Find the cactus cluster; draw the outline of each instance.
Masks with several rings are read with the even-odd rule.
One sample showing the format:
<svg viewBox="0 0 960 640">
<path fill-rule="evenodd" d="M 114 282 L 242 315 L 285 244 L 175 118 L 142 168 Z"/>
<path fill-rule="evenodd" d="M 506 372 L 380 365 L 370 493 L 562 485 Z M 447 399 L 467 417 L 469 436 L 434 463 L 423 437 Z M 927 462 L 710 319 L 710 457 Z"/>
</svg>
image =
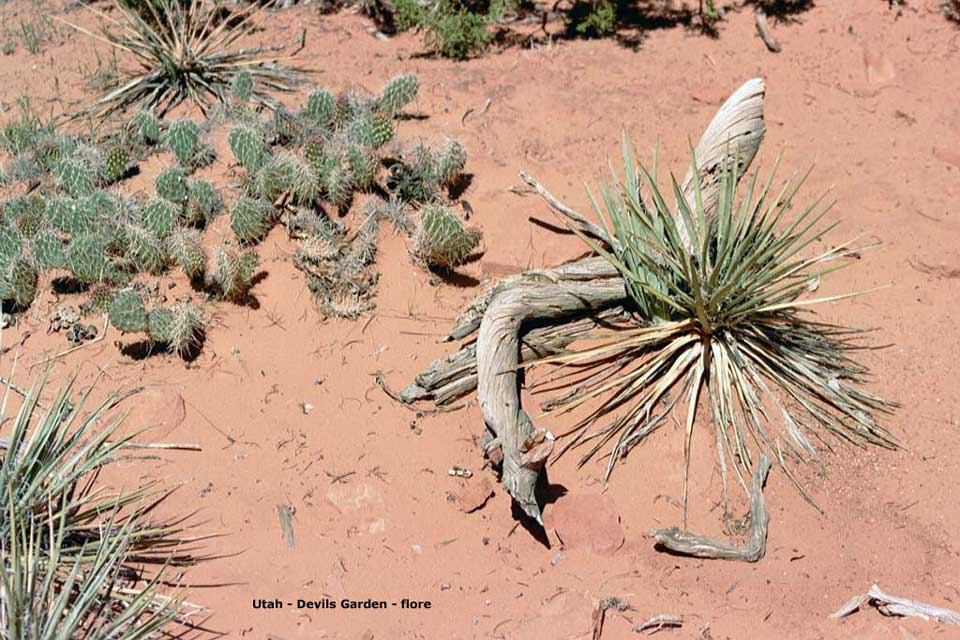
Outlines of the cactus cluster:
<svg viewBox="0 0 960 640">
<path fill-rule="evenodd" d="M 221 299 L 238 302 L 246 297 L 251 287 L 259 265 L 259 257 L 254 251 L 250 250 L 239 252 L 225 246 L 217 248 L 214 257 L 215 267 L 210 277 L 212 286 L 216 291 Z"/>
<path fill-rule="evenodd" d="M 144 294 L 136 288 L 126 288 L 116 293 L 107 307 L 109 320 L 112 325 L 124 333 L 145 333 L 151 341 L 183 356 L 188 355 L 198 346 L 202 340 L 205 324 L 201 310 L 194 303 L 180 302 L 170 306 L 158 306 L 148 310 Z"/>
</svg>

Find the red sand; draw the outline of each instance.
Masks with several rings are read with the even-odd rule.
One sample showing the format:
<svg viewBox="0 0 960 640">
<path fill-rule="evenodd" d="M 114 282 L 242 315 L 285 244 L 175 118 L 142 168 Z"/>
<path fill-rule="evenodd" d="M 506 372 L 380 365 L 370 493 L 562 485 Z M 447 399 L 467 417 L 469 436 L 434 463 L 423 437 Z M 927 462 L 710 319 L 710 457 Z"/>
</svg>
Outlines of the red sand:
<svg viewBox="0 0 960 640">
<path fill-rule="evenodd" d="M 659 140 L 663 161 L 682 173 L 688 137 L 696 138 L 727 94 L 750 76 L 766 78 L 768 135 L 755 166 L 769 167 L 780 150 L 789 171 L 817 164 L 804 192 L 811 198 L 828 188 L 838 200 L 836 242 L 858 235 L 881 243 L 854 266 L 823 283 L 827 293 L 890 285 L 888 289 L 823 309 L 824 317 L 878 330 L 873 343 L 892 347 L 862 354 L 877 376 L 871 389 L 904 405 L 887 425 L 907 446 L 897 453 L 841 447 L 826 459 L 827 476 L 806 478 L 824 516 L 809 507 L 776 469 L 766 489 L 771 518 L 767 557 L 755 565 L 693 560 L 657 552 L 645 534 L 655 527 L 679 525 L 683 446 L 679 427 L 666 427 L 630 456 L 601 497 L 602 461 L 578 470 L 569 457 L 550 468 L 550 479 L 569 492 L 546 508 L 550 549 L 517 524 L 500 488 L 483 509 L 465 515 L 460 500 L 476 500 L 484 474 L 474 440 L 482 428 L 478 407 L 422 419 L 388 399 L 374 382 L 378 370 L 397 388 L 451 347 L 437 341 L 476 289 L 435 285 L 407 259 L 404 241 L 384 230 L 378 264 L 382 272 L 375 315 L 359 321 L 322 321 L 299 274 L 288 261 L 293 248 L 278 228 L 260 250 L 268 277 L 255 287 L 259 310 L 219 304 L 202 356 L 190 366 L 169 355 L 133 361 L 113 346 L 119 334 L 63 358 L 54 369 L 58 380 L 79 369 L 84 383 L 102 374 L 101 390 L 144 384 L 149 390 L 129 423 L 160 422 L 150 440 L 196 442 L 201 453 L 163 452 L 160 461 L 123 462 L 117 473 L 133 483 L 141 474 L 183 484 L 166 506 L 172 513 L 200 508 L 201 530 L 225 533 L 209 549 L 225 556 L 188 572 L 194 587 L 190 599 L 210 608 L 209 628 L 237 637 L 282 640 L 298 638 L 589 638 L 594 602 L 613 595 L 632 605 L 630 611 L 608 613 L 603 639 L 632 638 L 631 625 L 662 612 L 687 616 L 683 630 L 661 632 L 665 638 L 895 638 L 958 637 L 936 623 L 888 618 L 868 609 L 839 624 L 827 615 L 874 582 L 891 593 L 960 608 L 956 491 L 960 470 L 955 383 L 959 350 L 952 316 L 958 309 L 960 158 L 960 32 L 935 12 L 937 0 L 898 15 L 879 0 L 822 0 L 794 24 L 773 26 L 784 52 L 771 55 L 755 35 L 749 10 L 729 15 L 715 40 L 677 28 L 649 32 L 636 53 L 609 41 L 573 41 L 527 50 L 512 49 L 461 64 L 414 56 L 422 47 L 413 34 L 382 42 L 367 35 L 365 20 L 355 15 L 320 16 L 308 7 L 281 14 L 256 39 L 277 43 L 302 24 L 308 31 L 301 62 L 317 69 L 316 82 L 338 89 L 355 82 L 376 90 L 395 72 L 417 72 L 423 87 L 414 107 L 430 118 L 401 124 L 400 138 L 458 136 L 468 146 L 473 182 L 466 196 L 485 235 L 486 256 L 465 270 L 477 278 L 558 263 L 583 251 L 578 241 L 528 221 L 555 222 L 541 200 L 509 192 L 523 168 L 576 207 L 588 209 L 581 181 L 594 175 L 617 148 L 622 127 L 645 153 Z M 94 63 L 95 42 L 71 34 L 33 58 L 22 51 L 0 59 L 4 102 L 21 95 L 88 99 L 78 65 Z M 719 478 L 710 431 L 699 429 L 693 442 L 691 529 L 719 534 Z M 66 347 L 62 336 L 44 334 L 48 315 L 57 302 L 49 289 L 2 342 L 10 346 L 30 332 L 20 352 L 17 382 L 28 383 L 27 365 Z M 430 600 L 430 610 L 263 610 L 251 606 L 259 598 Z M 293 505 L 296 548 L 288 548 L 279 528 L 276 505 Z M 447 476 L 452 464 L 475 470 L 470 481 Z M 28 10 L 18 1 L 2 7 L 3 16 Z"/>
</svg>

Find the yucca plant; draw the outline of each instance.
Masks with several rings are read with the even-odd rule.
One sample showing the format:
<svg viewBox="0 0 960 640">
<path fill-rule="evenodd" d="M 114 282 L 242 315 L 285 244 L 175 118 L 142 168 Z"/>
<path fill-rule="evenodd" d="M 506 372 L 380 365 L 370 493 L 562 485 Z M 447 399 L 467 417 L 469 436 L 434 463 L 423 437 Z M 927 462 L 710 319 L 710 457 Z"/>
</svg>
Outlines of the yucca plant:
<svg viewBox="0 0 960 640">
<path fill-rule="evenodd" d="M 89 391 L 76 398 L 72 381 L 41 411 L 38 400 L 46 386 L 41 378 L 24 400 L 5 437 L 0 438 L 0 562 L 0 637 L 20 640 L 149 639 L 174 631 L 199 609 L 184 602 L 167 569 L 194 564 L 194 539 L 184 538 L 182 521 L 152 522 L 150 513 L 169 492 L 153 484 L 115 493 L 94 484 L 99 471 L 113 461 L 132 436 L 116 438 L 117 422 L 102 429 L 95 426 L 120 399 L 115 395 L 91 411 L 86 410 Z"/>
<path fill-rule="evenodd" d="M 685 197 L 673 179 L 676 209 L 670 209 L 654 175 L 635 163 L 633 150 L 624 142 L 624 181 L 612 172 L 594 203 L 600 218 L 608 218 L 612 246 L 604 246 L 574 229 L 593 249 L 609 261 L 622 276 L 639 321 L 636 326 L 600 336 L 593 346 L 539 360 L 564 365 L 549 377 L 573 375 L 572 390 L 545 403 L 546 411 L 565 412 L 592 402 L 587 414 L 565 435 L 572 437 L 564 449 L 590 443 L 581 465 L 612 442 L 607 478 L 618 460 L 655 430 L 678 404 L 686 407 L 684 459 L 684 525 L 691 440 L 701 393 L 708 395 L 726 496 L 729 463 L 745 490 L 757 448 L 770 450 L 801 492 L 788 463 L 817 457 L 811 436 L 820 440 L 823 429 L 847 441 L 896 448 L 895 438 L 876 423 L 875 414 L 890 412 L 895 405 L 861 388 L 868 372 L 852 358 L 860 331 L 830 324 L 810 315 L 807 308 L 858 294 L 807 297 L 818 278 L 845 265 L 841 260 L 855 252 L 849 242 L 821 250 L 814 247 L 837 223 L 820 224 L 831 207 L 820 200 L 792 214 L 793 199 L 805 177 L 788 180 L 778 192 L 773 192 L 775 169 L 763 185 L 754 175 L 741 199 L 737 194 L 736 159 L 722 172 L 716 209 L 705 210 L 698 178 L 691 197 Z M 692 176 L 699 176 L 694 157 Z"/>
<path fill-rule="evenodd" d="M 229 6 L 201 0 L 154 0 L 135 4 L 136 9 L 115 0 L 114 5 L 120 17 L 116 19 L 86 5 L 106 22 L 98 34 L 71 23 L 74 28 L 132 56 L 138 67 L 127 72 L 118 86 L 101 97 L 81 114 L 102 117 L 134 107 L 154 107 L 160 116 L 185 100 L 192 100 L 204 111 L 214 103 L 228 101 L 235 76 L 241 73 L 255 81 L 250 101 L 276 107 L 266 91 L 293 91 L 303 80 L 303 69 L 284 64 L 291 58 L 281 54 L 283 47 L 232 48 L 255 17 L 271 5 L 254 3 Z"/>
</svg>

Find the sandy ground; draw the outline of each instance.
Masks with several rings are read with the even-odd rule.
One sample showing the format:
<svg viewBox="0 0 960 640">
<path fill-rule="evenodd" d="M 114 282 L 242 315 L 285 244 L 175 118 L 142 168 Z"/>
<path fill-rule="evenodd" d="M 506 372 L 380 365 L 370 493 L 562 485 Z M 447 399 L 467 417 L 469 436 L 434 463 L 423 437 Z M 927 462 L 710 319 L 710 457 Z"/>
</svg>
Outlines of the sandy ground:
<svg viewBox="0 0 960 640">
<path fill-rule="evenodd" d="M 466 196 L 485 235 L 485 256 L 464 271 L 481 282 L 526 267 L 554 265 L 583 251 L 578 241 L 533 222 L 555 222 L 539 199 L 510 192 L 519 169 L 527 170 L 575 207 L 588 208 L 583 186 L 616 150 L 622 128 L 645 154 L 660 140 L 662 160 L 681 173 L 688 137 L 696 138 L 729 91 L 751 76 L 766 78 L 768 136 L 755 166 L 769 167 L 779 151 L 789 171 L 817 163 L 805 194 L 832 191 L 843 224 L 833 241 L 859 236 L 881 243 L 858 264 L 824 283 L 824 293 L 891 285 L 882 291 L 827 307 L 823 317 L 878 330 L 863 358 L 877 374 L 871 388 L 903 405 L 887 425 L 906 445 L 896 453 L 840 446 L 825 458 L 827 474 L 805 478 L 823 514 L 806 505 L 781 473 L 773 472 L 767 490 L 771 519 L 767 557 L 755 565 L 690 560 L 656 551 L 646 533 L 680 522 L 682 440 L 679 427 L 664 428 L 630 456 L 604 492 L 602 461 L 577 470 L 572 457 L 550 467 L 557 500 L 546 507 L 547 542 L 516 526 L 508 497 L 498 490 L 483 509 L 467 514 L 460 507 L 483 491 L 486 476 L 474 441 L 482 427 L 478 407 L 423 418 L 391 401 L 374 383 L 377 370 L 398 389 L 451 346 L 437 342 L 476 288 L 434 284 L 408 261 L 404 239 L 382 232 L 378 311 L 360 322 L 322 322 L 299 273 L 288 261 L 292 248 L 278 228 L 260 249 L 267 276 L 254 290 L 259 308 L 218 305 L 203 354 L 190 366 L 169 355 L 136 360 L 117 351 L 118 333 L 57 361 L 54 379 L 79 371 L 83 383 L 102 375 L 101 389 L 146 385 L 129 424 L 158 423 L 148 439 L 198 443 L 204 450 L 122 463 L 117 479 L 131 483 L 143 476 L 183 484 L 166 505 L 172 513 L 199 509 L 200 530 L 223 533 L 210 550 L 226 556 L 188 572 L 192 600 L 210 608 L 206 627 L 236 637 L 281 640 L 300 638 L 589 638 L 596 600 L 613 596 L 631 605 L 629 611 L 608 613 L 603 639 L 632 638 L 631 625 L 661 612 L 685 615 L 683 630 L 661 632 L 667 638 L 957 638 L 933 622 L 884 618 L 871 609 L 838 624 L 827 615 L 875 581 L 889 592 L 960 608 L 956 489 L 960 473 L 956 382 L 959 350 L 952 314 L 958 309 L 960 161 L 960 31 L 933 12 L 934 0 L 898 15 L 879 0 L 823 0 L 792 24 L 773 26 L 784 52 L 771 55 L 755 35 L 750 12 L 732 13 L 714 40 L 677 28 L 649 31 L 637 52 L 610 41 L 566 41 L 529 50 L 512 49 L 460 64 L 420 57 L 416 35 L 377 41 L 357 15 L 320 16 L 305 8 L 274 17 L 257 39 L 278 41 L 301 25 L 308 31 L 301 62 L 317 70 L 316 82 L 338 89 L 356 82 L 375 90 L 393 73 L 417 72 L 423 87 L 414 109 L 428 118 L 402 124 L 401 138 L 458 136 L 466 143 L 473 180 Z M 84 99 L 83 76 L 96 62 L 92 41 L 69 34 L 31 57 L 22 50 L 0 59 L 0 97 L 9 104 L 24 92 L 39 99 Z M 694 439 L 690 525 L 696 531 L 719 534 L 719 475 L 709 430 L 699 429 Z M 4 331 L 3 345 L 22 343 L 16 381 L 28 382 L 37 362 L 67 345 L 44 329 L 55 300 L 49 289 L 13 330 Z M 257 599 L 430 600 L 430 610 L 262 610 L 252 606 Z M 294 548 L 281 535 L 276 506 L 293 505 Z M 470 481 L 448 476 L 452 464 L 477 471 Z M 7 17 L 27 8 L 18 1 L 2 8 Z"/>
</svg>

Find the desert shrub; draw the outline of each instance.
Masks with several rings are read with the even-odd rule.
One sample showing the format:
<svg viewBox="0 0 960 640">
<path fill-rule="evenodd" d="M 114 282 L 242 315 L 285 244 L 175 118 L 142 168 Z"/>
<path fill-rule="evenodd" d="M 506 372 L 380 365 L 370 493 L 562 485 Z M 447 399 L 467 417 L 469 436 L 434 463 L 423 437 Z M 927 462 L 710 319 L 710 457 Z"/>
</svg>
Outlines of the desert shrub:
<svg viewBox="0 0 960 640">
<path fill-rule="evenodd" d="M 488 6 L 473 5 L 453 0 L 440 0 L 434 3 L 422 3 L 417 0 L 395 0 L 393 4 L 393 22 L 397 29 L 402 31 L 414 28 L 423 28 L 425 32 L 425 45 L 432 51 L 444 57 L 462 60 L 482 52 L 490 42 L 491 36 L 486 27 L 491 19 Z"/>
<path fill-rule="evenodd" d="M 580 36 L 593 37 L 605 37 L 613 35 L 616 31 L 617 25 L 617 4 L 611 0 L 594 0 L 587 2 L 576 2 L 567 15 L 567 30 Z"/>
<path fill-rule="evenodd" d="M 214 3 L 173 0 L 151 0 L 147 3 L 114 0 L 119 17 L 105 25 L 98 36 L 137 61 L 137 67 L 118 80 L 119 89 L 111 90 L 93 103 L 85 113 L 102 117 L 115 112 L 143 106 L 157 108 L 161 115 L 185 100 L 193 101 L 204 111 L 229 95 L 235 78 L 240 74 L 261 81 L 258 87 L 282 91 L 294 90 L 303 81 L 300 70 L 283 64 L 283 55 L 267 49 L 233 47 L 263 7 L 255 3 L 228 7 Z M 277 105 L 267 94 L 254 87 L 246 100 L 273 106 Z"/>
<path fill-rule="evenodd" d="M 183 525 L 176 521 L 154 521 L 153 508 L 162 494 L 152 483 L 116 492 L 98 482 L 100 470 L 119 459 L 119 453 L 134 435 L 122 437 L 117 434 L 118 423 L 109 421 L 104 429 L 96 426 L 119 400 L 115 395 L 90 411 L 84 410 L 86 395 L 75 398 L 73 384 L 68 384 L 41 413 L 37 403 L 45 388 L 43 378 L 31 390 L 11 423 L 8 440 L 0 451 L 0 501 L 4 517 L 0 517 L 0 557 L 3 592 L 1 615 L 4 638 L 65 640 L 80 637 L 97 640 L 156 637 L 183 632 L 188 619 L 199 609 L 183 601 L 182 594 L 163 587 L 178 581 L 170 572 L 196 563 L 194 544 L 183 536 Z"/>
</svg>

